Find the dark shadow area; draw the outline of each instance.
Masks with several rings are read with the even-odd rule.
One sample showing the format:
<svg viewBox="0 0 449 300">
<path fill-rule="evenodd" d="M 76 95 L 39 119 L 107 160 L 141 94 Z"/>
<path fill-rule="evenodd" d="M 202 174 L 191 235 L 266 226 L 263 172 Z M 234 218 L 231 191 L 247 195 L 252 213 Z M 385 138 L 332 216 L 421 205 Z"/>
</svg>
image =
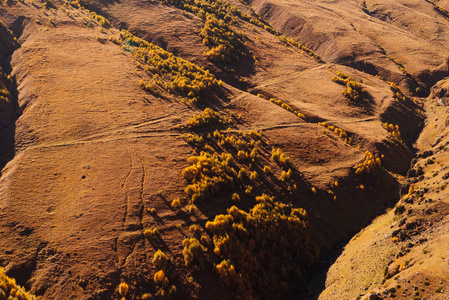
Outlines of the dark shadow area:
<svg viewBox="0 0 449 300">
<path fill-rule="evenodd" d="M 343 253 L 344 247 L 349 241 L 348 240 L 338 244 L 330 251 L 325 255 L 324 254 L 317 263 L 311 267 L 311 271 L 308 279 L 296 286 L 290 297 L 286 299 L 293 300 L 317 300 L 322 291 L 325 289 L 325 285 L 327 272 L 331 266 L 335 263 L 338 257 Z"/>
<path fill-rule="evenodd" d="M 31 259 L 25 262 L 26 263 L 17 264 L 10 268 L 6 273 L 6 275 L 12 278 L 14 278 L 19 285 L 25 287 L 28 291 L 31 287 L 32 286 L 28 283 L 32 276 L 32 275 L 36 268 L 36 261 L 35 259 Z"/>
<path fill-rule="evenodd" d="M 15 154 L 15 121 L 5 128 L 1 129 L 0 134 L 0 169 L 3 169 L 6 164 L 11 160 L 14 158 Z"/>
<path fill-rule="evenodd" d="M 22 35 L 24 28 L 26 20 L 25 16 L 20 16 L 15 19 L 10 28 L 14 35 L 14 36 L 19 37 Z"/>
<path fill-rule="evenodd" d="M 15 133 L 16 127 L 15 123 L 22 113 L 18 103 L 18 95 L 16 79 L 10 76 L 12 72 L 11 59 L 13 52 L 21 46 L 9 30 L 9 29 L 0 24 L 0 89 L 4 89 L 8 93 L 0 95 L 7 101 L 3 100 L 0 106 L 0 171 L 15 155 Z M 18 17 L 11 28 L 17 34 L 22 35 L 25 18 L 23 17 Z"/>
<path fill-rule="evenodd" d="M 18 103 L 18 96 L 17 85 L 15 79 L 11 77 L 11 82 L 8 82 L 7 87 L 10 93 L 9 102 L 3 110 L 0 110 L 0 170 L 4 168 L 7 163 L 14 158 L 15 154 L 15 134 L 16 128 L 15 121 L 19 118 L 21 114 L 21 110 Z M 10 74 L 11 70 L 10 61 L 10 55 L 9 58 L 2 64 L 3 68 L 6 72 L 6 74 Z"/>
</svg>

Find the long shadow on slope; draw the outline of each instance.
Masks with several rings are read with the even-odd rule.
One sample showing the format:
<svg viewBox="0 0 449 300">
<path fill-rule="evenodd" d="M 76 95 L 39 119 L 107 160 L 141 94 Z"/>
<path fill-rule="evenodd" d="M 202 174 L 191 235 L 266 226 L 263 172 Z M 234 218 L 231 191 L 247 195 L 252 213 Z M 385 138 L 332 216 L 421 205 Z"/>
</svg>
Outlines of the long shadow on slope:
<svg viewBox="0 0 449 300">
<path fill-rule="evenodd" d="M 10 94 L 10 102 L 5 106 L 3 110 L 0 109 L 0 169 L 1 171 L 7 163 L 14 158 L 15 154 L 15 137 L 16 125 L 15 123 L 21 114 L 21 110 L 18 103 L 18 94 L 16 81 L 13 77 L 10 82 L 7 83 Z M 11 74 L 11 69 L 10 62 L 11 56 L 9 56 L 6 61 L 6 62 L 2 64 L 6 74 Z"/>
<path fill-rule="evenodd" d="M 353 186 L 357 184 L 363 183 L 365 187 L 364 191 L 359 190 L 358 194 L 349 194 L 343 190 L 342 193 L 335 192 L 339 200 L 329 204 L 332 208 L 327 212 L 333 215 L 341 215 L 337 218 L 338 223 L 332 222 L 330 226 L 345 227 L 345 233 L 339 241 L 330 248 L 324 250 L 319 262 L 315 264 L 305 282 L 298 284 L 294 293 L 289 299 L 300 300 L 316 300 L 325 289 L 327 274 L 330 268 L 342 253 L 345 247 L 351 238 L 372 222 L 376 217 L 385 213 L 395 205 L 399 199 L 399 185 L 392 175 L 385 170 L 380 169 L 376 176 L 371 178 L 367 175 L 358 176 L 354 178 L 349 178 L 345 181 L 341 180 L 341 186 Z M 314 221 L 312 213 L 310 222 L 311 226 L 319 226 L 316 218 Z M 338 235 L 339 228 L 335 228 L 333 235 Z M 303 206 L 308 211 L 313 211 L 312 207 Z M 332 216 L 331 215 L 324 217 L 322 223 Z M 326 214 L 323 209 L 320 213 Z"/>
<path fill-rule="evenodd" d="M 3 169 L 6 164 L 15 157 L 15 121 L 8 126 L 0 131 L 0 169 Z"/>
</svg>

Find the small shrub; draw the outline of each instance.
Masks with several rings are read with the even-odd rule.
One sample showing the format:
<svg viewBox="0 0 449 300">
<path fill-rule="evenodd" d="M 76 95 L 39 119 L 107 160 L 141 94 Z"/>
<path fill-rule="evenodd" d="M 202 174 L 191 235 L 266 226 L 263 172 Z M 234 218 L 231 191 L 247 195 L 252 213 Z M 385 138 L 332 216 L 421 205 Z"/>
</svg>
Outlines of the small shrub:
<svg viewBox="0 0 449 300">
<path fill-rule="evenodd" d="M 234 193 L 232 196 L 232 197 L 231 201 L 235 203 L 240 203 L 240 197 L 238 193 Z"/>
<path fill-rule="evenodd" d="M 176 286 L 172 285 L 169 290 L 168 292 L 169 296 L 173 296 L 177 293 L 177 289 Z"/>
<path fill-rule="evenodd" d="M 271 159 L 276 162 L 281 166 L 285 167 L 289 165 L 290 157 L 289 157 L 282 152 L 280 148 L 275 149 L 274 147 L 272 150 L 272 152 Z"/>
<path fill-rule="evenodd" d="M 127 294 L 129 290 L 129 287 L 127 283 L 126 282 L 122 282 L 119 286 L 119 292 L 120 296 L 125 297 Z"/>
<path fill-rule="evenodd" d="M 177 209 L 181 207 L 181 202 L 179 198 L 177 198 L 173 200 L 171 204 L 171 207 Z"/>
<path fill-rule="evenodd" d="M 166 254 L 162 251 L 161 250 L 157 250 L 157 251 L 154 255 L 152 262 L 157 268 L 161 269 L 165 268 L 168 262 L 168 258 Z"/>
<path fill-rule="evenodd" d="M 291 172 L 291 168 L 290 170 L 289 168 L 287 172 L 283 171 L 282 172 L 280 176 L 279 180 L 283 182 L 288 179 L 290 179 L 292 171 Z"/>
<path fill-rule="evenodd" d="M 258 178 L 258 174 L 257 171 L 253 171 L 250 175 L 250 180 L 254 180 L 253 181 L 257 179 Z"/>
<path fill-rule="evenodd" d="M 163 270 L 159 270 L 159 271 L 155 273 L 154 277 L 154 281 L 156 285 L 163 286 L 167 286 L 169 285 L 169 281 L 165 274 Z"/>
<path fill-rule="evenodd" d="M 197 207 L 193 204 L 192 203 L 189 207 L 189 213 L 194 214 L 196 214 L 198 211 Z"/>
<path fill-rule="evenodd" d="M 144 231 L 144 236 L 149 239 L 153 239 L 159 237 L 160 235 L 160 233 L 158 229 L 156 228 L 149 228 Z"/>
</svg>

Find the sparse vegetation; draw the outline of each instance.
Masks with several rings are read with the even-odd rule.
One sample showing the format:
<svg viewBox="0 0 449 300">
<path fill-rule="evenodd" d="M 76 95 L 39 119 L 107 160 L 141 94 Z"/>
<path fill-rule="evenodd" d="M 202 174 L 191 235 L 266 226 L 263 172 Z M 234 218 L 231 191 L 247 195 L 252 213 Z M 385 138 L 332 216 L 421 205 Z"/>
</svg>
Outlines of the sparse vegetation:
<svg viewBox="0 0 449 300">
<path fill-rule="evenodd" d="M 383 122 L 383 127 L 389 132 L 390 136 L 391 137 L 397 139 L 397 140 L 402 142 L 401 134 L 399 130 L 399 126 L 398 125 L 390 124 L 386 122 L 384 124 Z"/>
<path fill-rule="evenodd" d="M 277 100 L 272 98 L 271 97 L 270 102 L 274 103 L 290 112 L 291 112 L 297 116 L 302 119 L 305 119 L 305 115 L 296 110 L 291 108 L 292 107 L 280 100 Z"/>
<path fill-rule="evenodd" d="M 156 228 L 149 228 L 144 231 L 144 236 L 149 239 L 153 239 L 159 237 L 160 235 L 160 233 L 158 229 Z"/>
<path fill-rule="evenodd" d="M 12 93 L 14 86 L 13 80 L 12 80 L 11 76 L 6 73 L 4 69 L 0 65 L 0 112 L 5 110 L 7 106 L 11 103 L 12 99 Z M 6 26 L 1 20 L 0 22 L 0 31 L 4 34 L 0 34 L 0 45 L 7 49 L 11 52 L 20 46 L 19 42 L 13 34 Z"/>
<path fill-rule="evenodd" d="M 393 98 L 399 101 L 401 100 L 406 101 L 411 101 L 411 99 L 404 94 L 401 90 L 399 86 L 398 86 L 392 82 L 388 82 L 394 94 Z"/>
<path fill-rule="evenodd" d="M 119 292 L 120 296 L 124 297 L 128 294 L 129 288 L 128 284 L 126 282 L 122 282 L 119 286 Z"/>
<path fill-rule="evenodd" d="M 298 43 L 292 39 L 286 37 L 282 35 L 279 34 L 277 35 L 279 40 L 287 44 L 289 44 L 305 52 L 305 53 L 319 62 L 322 62 L 321 57 L 310 49 L 299 43 Z"/>
<path fill-rule="evenodd" d="M 159 249 L 154 255 L 152 262 L 155 267 L 160 269 L 164 269 L 167 265 L 168 261 L 168 257 L 167 256 L 164 252 Z"/>
<path fill-rule="evenodd" d="M 335 134 L 339 137 L 346 143 L 350 145 L 354 144 L 353 143 L 352 138 L 348 136 L 347 132 L 338 127 L 334 125 L 331 125 L 325 122 L 319 122 L 318 125 L 323 126 L 325 129 L 324 128 L 323 133 L 327 133 L 331 132 Z"/>
<path fill-rule="evenodd" d="M 329 68 L 330 71 L 337 75 L 332 77 L 332 81 L 342 85 L 346 85 L 346 89 L 342 91 L 343 95 L 350 100 L 356 103 L 367 99 L 369 95 L 367 91 L 353 78 L 348 75 L 336 70 Z"/>
<path fill-rule="evenodd" d="M 4 111 L 9 104 L 11 103 L 12 99 L 12 95 L 10 91 L 12 90 L 13 83 L 10 76 L 4 73 L 2 68 L 0 66 L 0 111 Z"/>
<path fill-rule="evenodd" d="M 435 2 L 430 0 L 426 0 L 427 2 L 432 4 L 435 10 L 443 16 L 445 17 L 445 19 L 449 21 L 449 11 L 447 10 L 443 7 L 439 5 Z"/>
</svg>

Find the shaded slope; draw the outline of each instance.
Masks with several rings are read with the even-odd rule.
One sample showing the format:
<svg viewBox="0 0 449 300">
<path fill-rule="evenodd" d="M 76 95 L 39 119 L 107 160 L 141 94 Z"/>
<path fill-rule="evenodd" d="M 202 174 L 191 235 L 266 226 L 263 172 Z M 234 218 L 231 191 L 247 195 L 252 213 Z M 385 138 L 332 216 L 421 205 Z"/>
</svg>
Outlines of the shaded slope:
<svg viewBox="0 0 449 300">
<path fill-rule="evenodd" d="M 448 226 L 447 219 L 448 209 L 447 180 L 447 108 L 447 78 L 433 87 L 431 95 L 427 100 L 425 106 L 428 113 L 428 122 L 416 143 L 419 153 L 413 161 L 407 180 L 401 189 L 401 199 L 395 208 L 377 219 L 353 238 L 327 274 L 326 287 L 318 299 L 333 299 L 338 295 L 339 297 L 368 299 L 376 295 L 383 298 L 408 299 L 412 298 L 431 299 L 444 299 L 448 297 L 447 239 Z"/>
</svg>

